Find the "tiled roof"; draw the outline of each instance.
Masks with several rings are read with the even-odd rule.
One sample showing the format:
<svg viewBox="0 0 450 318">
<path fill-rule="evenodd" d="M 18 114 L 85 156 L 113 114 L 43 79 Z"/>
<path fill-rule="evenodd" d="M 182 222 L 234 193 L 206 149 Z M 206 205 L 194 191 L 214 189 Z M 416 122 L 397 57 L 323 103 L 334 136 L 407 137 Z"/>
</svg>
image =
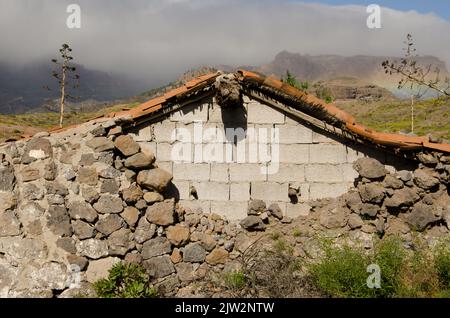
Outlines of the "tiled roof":
<svg viewBox="0 0 450 318">
<path fill-rule="evenodd" d="M 320 99 L 295 88 L 287 84 L 272 76 L 266 77 L 256 73 L 241 69 L 237 73 L 239 82 L 243 84 L 250 82 L 256 83 L 261 87 L 266 87 L 284 94 L 302 102 L 312 108 L 318 108 L 339 123 L 341 127 L 365 140 L 369 140 L 375 144 L 405 150 L 426 149 L 450 153 L 450 144 L 436 143 L 430 141 L 429 137 L 417 137 L 391 133 L 387 133 L 379 132 L 360 124 L 358 124 L 353 116 L 335 106 L 333 103 L 327 103 Z M 217 72 L 200 76 L 187 82 L 182 86 L 169 91 L 162 96 L 150 100 L 132 109 L 119 112 L 110 113 L 105 117 L 131 117 L 132 120 L 137 121 L 164 108 L 167 104 L 174 101 L 192 92 L 213 84 L 215 80 L 221 73 Z"/>
<path fill-rule="evenodd" d="M 320 99 L 305 93 L 273 77 L 267 77 L 251 72 L 244 70 L 239 70 L 241 77 L 240 81 L 246 81 L 251 80 L 256 81 L 260 84 L 282 92 L 307 104 L 314 105 L 314 107 L 320 107 L 331 116 L 344 125 L 347 130 L 363 138 L 371 141 L 376 144 L 403 149 L 416 149 L 424 148 L 444 152 L 450 152 L 450 144 L 436 143 L 430 141 L 428 137 L 422 137 L 408 136 L 399 134 L 378 132 L 378 131 L 357 123 L 354 117 L 330 103 L 326 103 Z"/>
</svg>

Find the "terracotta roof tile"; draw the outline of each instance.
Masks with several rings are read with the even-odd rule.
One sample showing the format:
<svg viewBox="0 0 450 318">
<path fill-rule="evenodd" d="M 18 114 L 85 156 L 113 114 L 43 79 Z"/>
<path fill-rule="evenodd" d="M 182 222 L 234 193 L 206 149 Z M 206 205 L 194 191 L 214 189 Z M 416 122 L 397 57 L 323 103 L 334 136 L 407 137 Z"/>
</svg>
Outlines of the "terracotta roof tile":
<svg viewBox="0 0 450 318">
<path fill-rule="evenodd" d="M 443 152 L 450 152 L 450 144 L 435 143 L 430 141 L 428 137 L 421 137 L 407 136 L 399 134 L 385 133 L 379 132 L 360 124 L 358 124 L 353 116 L 340 109 L 332 103 L 326 103 L 318 98 L 303 92 L 271 76 L 267 77 L 256 73 L 245 70 L 239 70 L 238 72 L 241 76 L 241 81 L 251 80 L 271 88 L 298 99 L 314 107 L 319 106 L 323 109 L 330 115 L 344 124 L 346 129 L 362 137 L 380 145 L 400 148 L 405 150 L 410 149 L 415 149 L 426 148 L 431 150 L 435 150 Z"/>
</svg>

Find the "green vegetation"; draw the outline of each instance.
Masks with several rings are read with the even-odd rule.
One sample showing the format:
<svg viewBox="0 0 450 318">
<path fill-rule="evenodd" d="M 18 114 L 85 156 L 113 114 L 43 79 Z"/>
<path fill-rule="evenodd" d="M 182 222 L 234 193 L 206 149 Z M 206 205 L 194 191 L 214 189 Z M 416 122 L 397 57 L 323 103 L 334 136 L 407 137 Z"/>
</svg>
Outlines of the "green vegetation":
<svg viewBox="0 0 450 318">
<path fill-rule="evenodd" d="M 138 265 L 120 262 L 116 264 L 109 271 L 108 279 L 102 279 L 94 283 L 93 287 L 97 294 L 101 298 L 150 298 L 158 296 L 157 292 L 150 284 L 150 278 L 146 273 L 144 268 Z"/>
<path fill-rule="evenodd" d="M 284 78 L 282 76 L 281 81 L 286 83 L 300 90 L 307 91 L 309 87 L 309 83 L 307 81 L 301 82 L 303 81 L 298 81 L 295 76 L 291 74 L 289 70 L 286 70 L 286 74 Z"/>
<path fill-rule="evenodd" d="M 256 242 L 244 252 L 241 258 L 241 270 L 226 274 L 223 278 L 225 288 L 230 291 L 237 297 L 318 297 L 369 298 L 450 297 L 450 247 L 449 240 L 442 241 L 431 248 L 417 242 L 413 242 L 413 248 L 408 248 L 400 238 L 392 236 L 377 241 L 373 249 L 367 250 L 361 247 L 347 245 L 339 246 L 333 245 L 329 239 L 320 239 L 321 256 L 313 260 L 309 258 L 296 256 L 292 245 L 280 237 L 274 240 Z M 368 288 L 368 283 L 373 283 L 373 288 Z"/>
<path fill-rule="evenodd" d="M 410 104 L 409 100 L 401 100 L 399 101 L 385 101 L 362 103 L 363 102 L 338 103 L 338 107 L 346 111 L 355 116 L 358 122 L 374 129 L 381 131 L 399 133 L 397 132 L 409 133 L 411 129 Z M 439 138 L 450 139 L 450 98 L 441 97 L 439 98 L 417 101 L 415 105 L 415 110 L 414 133 L 420 136 L 430 134 L 435 137 Z"/>
<path fill-rule="evenodd" d="M 238 271 L 237 270 L 226 273 L 224 277 L 224 280 L 226 287 L 232 290 L 239 290 L 243 288 L 246 284 L 246 279 L 245 275 L 242 271 Z"/>
<path fill-rule="evenodd" d="M 315 90 L 315 95 L 319 98 L 323 100 L 327 103 L 331 103 L 333 100 L 331 89 L 325 86 L 320 85 L 316 85 Z"/>
<path fill-rule="evenodd" d="M 53 128 L 57 128 L 60 114 L 55 112 L 49 112 L 47 113 L 33 113 L 0 115 L 0 143 L 3 139 L 18 137 L 26 132 L 26 127 L 31 127 L 36 130 L 48 130 Z M 109 107 L 93 112 L 78 112 L 74 111 L 64 113 L 64 126 L 69 126 L 83 123 L 97 117 L 105 115 L 111 112 L 115 112 L 136 107 L 140 103 L 133 103 L 129 104 L 120 104 Z"/>
<path fill-rule="evenodd" d="M 324 250 L 324 255 L 320 262 L 309 265 L 310 272 L 315 283 L 323 292 L 333 297 L 380 297 L 384 298 L 393 297 L 448 297 L 450 293 L 450 283 L 449 279 L 450 267 L 450 245 L 442 243 L 432 250 L 423 246 L 410 250 L 405 249 L 398 238 L 391 237 L 379 242 L 371 253 L 347 246 L 340 247 L 326 246 Z M 377 264 L 380 269 L 380 288 L 367 288 L 367 279 L 369 275 L 366 268 L 371 264 Z"/>
</svg>

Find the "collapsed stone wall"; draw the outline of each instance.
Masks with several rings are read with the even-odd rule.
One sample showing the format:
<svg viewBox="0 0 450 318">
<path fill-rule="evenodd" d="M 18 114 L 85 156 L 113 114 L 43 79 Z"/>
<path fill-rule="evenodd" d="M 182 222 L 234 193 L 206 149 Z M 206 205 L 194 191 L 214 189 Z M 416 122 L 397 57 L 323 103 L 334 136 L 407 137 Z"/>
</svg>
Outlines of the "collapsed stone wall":
<svg viewBox="0 0 450 318">
<path fill-rule="evenodd" d="M 419 154 L 422 162 L 416 170 L 412 171 L 404 170 L 390 173 L 378 160 L 371 158 L 360 158 L 353 164 L 358 173 L 358 177 L 355 181 L 355 187 L 348 192 L 337 198 L 322 199 L 310 202 L 312 207 L 310 215 L 298 217 L 292 224 L 281 230 L 285 232 L 296 230 L 299 234 L 294 240 L 293 245 L 297 245 L 297 255 L 314 255 L 318 253 L 310 248 L 315 245 L 317 237 L 333 238 L 338 242 L 349 240 L 354 243 L 358 242 L 368 249 L 373 247 L 374 238 L 392 235 L 398 236 L 411 245 L 415 244 L 414 239 L 422 239 L 431 246 L 438 240 L 442 238 L 450 238 L 450 191 L 449 187 L 450 173 L 450 156 L 425 154 Z M 250 203 L 248 212 L 249 216 L 241 222 L 241 226 L 249 230 L 262 231 L 267 229 L 267 211 L 273 215 L 282 215 L 279 207 L 273 204 L 267 207 L 263 201 L 258 200 Z"/>
<path fill-rule="evenodd" d="M 415 171 L 390 171 L 376 159 L 360 158 L 353 165 L 356 172 L 355 188 L 334 199 L 321 199 L 297 203 L 311 211 L 294 219 L 286 214 L 286 207 L 270 200 L 252 200 L 246 203 L 246 217 L 239 224 L 231 223 L 218 214 L 188 203 L 197 201 L 176 199 L 177 186 L 172 182 L 172 174 L 160 165 L 151 149 L 136 141 L 136 135 L 122 132 L 121 119 L 95 123 L 88 123 L 72 129 L 50 135 L 45 133 L 36 134 L 31 140 L 7 144 L 0 147 L 0 297 L 72 297 L 79 294 L 94 295 L 91 285 L 96 280 L 105 276 L 112 265 L 122 260 L 142 264 L 148 271 L 162 295 L 191 296 L 195 285 L 190 283 L 239 267 L 238 259 L 244 249 L 260 236 L 280 226 L 287 232 L 297 227 L 301 234 L 292 239 L 297 256 L 313 255 L 318 252 L 315 243 L 318 235 L 340 239 L 346 237 L 370 247 L 375 236 L 399 234 L 411 240 L 412 230 L 421 231 L 427 237 L 449 236 L 450 213 L 448 184 L 450 171 L 449 156 L 424 154 L 420 156 L 422 163 Z"/>
</svg>

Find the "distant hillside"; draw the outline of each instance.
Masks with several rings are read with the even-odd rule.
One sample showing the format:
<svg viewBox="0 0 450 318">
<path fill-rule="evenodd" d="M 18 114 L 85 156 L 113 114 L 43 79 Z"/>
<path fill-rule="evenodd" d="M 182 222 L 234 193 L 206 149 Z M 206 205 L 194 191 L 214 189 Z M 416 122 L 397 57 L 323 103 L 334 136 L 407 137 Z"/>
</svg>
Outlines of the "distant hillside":
<svg viewBox="0 0 450 318">
<path fill-rule="evenodd" d="M 35 63 L 19 68 L 0 64 L 0 113 L 22 113 L 30 111 L 52 110 L 54 102 L 53 100 L 58 97 L 56 82 L 51 76 L 52 62 L 45 62 Z M 72 95 L 80 97 L 80 101 L 85 101 L 89 100 L 94 104 L 106 101 L 111 101 L 136 94 L 144 89 L 132 81 L 115 75 L 99 71 L 88 69 L 80 65 L 76 65 L 78 74 L 80 75 L 80 87 L 73 91 Z M 42 88 L 47 85 L 53 90 L 49 92 Z"/>
<path fill-rule="evenodd" d="M 360 55 L 347 57 L 335 55 L 321 55 L 317 56 L 305 55 L 283 51 L 276 55 L 273 61 L 253 69 L 264 74 L 274 74 L 278 76 L 284 75 L 287 69 L 299 79 L 305 81 L 313 82 L 320 81 L 328 81 L 337 78 L 349 77 L 359 79 L 365 82 L 377 85 L 387 89 L 399 95 L 397 88 L 398 78 L 386 75 L 381 65 L 382 61 L 387 59 L 392 60 L 399 60 L 399 57 L 373 56 L 368 56 Z M 444 62 L 433 56 L 421 56 L 417 58 L 418 64 L 424 66 L 431 64 L 441 69 L 441 77 L 450 76 Z"/>
</svg>

